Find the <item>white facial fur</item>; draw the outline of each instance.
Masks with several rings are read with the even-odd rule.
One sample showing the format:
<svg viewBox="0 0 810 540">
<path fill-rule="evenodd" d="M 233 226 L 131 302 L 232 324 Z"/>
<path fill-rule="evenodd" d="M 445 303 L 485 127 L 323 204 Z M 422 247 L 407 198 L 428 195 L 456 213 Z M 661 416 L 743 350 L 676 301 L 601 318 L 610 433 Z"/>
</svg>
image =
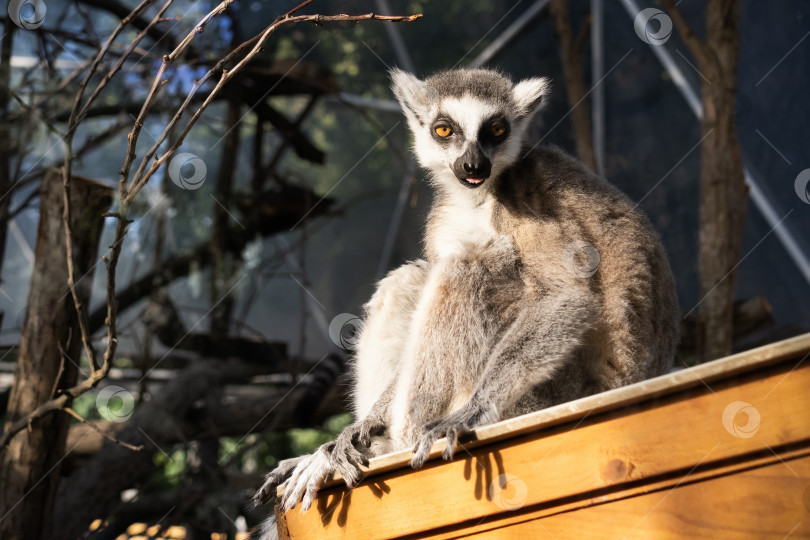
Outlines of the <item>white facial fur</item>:
<svg viewBox="0 0 810 540">
<path fill-rule="evenodd" d="M 395 69 L 391 74 L 395 93 L 401 104 L 415 139 L 414 150 L 420 164 L 430 172 L 433 183 L 459 203 L 465 202 L 475 206 L 483 204 L 497 177 L 508 167 L 519 159 L 523 136 L 531 118 L 538 109 L 543 96 L 548 93 L 548 80 L 544 78 L 531 78 L 515 84 L 512 89 L 511 106 L 507 106 L 504 101 L 486 101 L 475 96 L 470 92 L 461 92 L 461 96 L 441 96 L 435 88 L 411 75 Z M 470 143 L 475 143 L 482 123 L 497 114 L 505 116 L 510 125 L 510 132 L 505 141 L 484 151 L 492 163 L 490 178 L 478 188 L 470 189 L 459 182 L 452 170 L 452 165 Z M 464 139 L 464 144 L 443 145 L 434 139 L 432 125 L 440 111 L 460 126 Z"/>
</svg>

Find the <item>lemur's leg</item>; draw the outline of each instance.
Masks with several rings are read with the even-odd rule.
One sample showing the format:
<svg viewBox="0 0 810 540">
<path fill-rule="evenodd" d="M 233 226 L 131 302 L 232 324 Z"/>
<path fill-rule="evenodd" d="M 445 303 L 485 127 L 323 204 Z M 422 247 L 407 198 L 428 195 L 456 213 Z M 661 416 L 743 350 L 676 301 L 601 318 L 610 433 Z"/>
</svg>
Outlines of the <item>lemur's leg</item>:
<svg viewBox="0 0 810 540">
<path fill-rule="evenodd" d="M 402 354 L 416 307 L 422 295 L 429 271 L 429 264 L 423 260 L 416 260 L 404 265 L 389 273 L 378 285 L 376 292 L 364 307 L 364 325 L 359 337 L 353 366 L 353 402 L 355 417 L 361 419 L 366 418 L 382 396 L 385 396 L 389 385 L 395 378 L 402 360 Z"/>
<path fill-rule="evenodd" d="M 339 472 L 350 488 L 360 480 L 360 464 L 367 464 L 369 458 L 383 453 L 390 448 L 388 427 L 390 423 L 389 409 L 392 386 L 399 368 L 402 351 L 414 309 L 419 300 L 428 272 L 428 262 L 417 260 L 396 269 L 380 282 L 376 292 L 365 306 L 364 324 L 357 342 L 353 371 L 353 403 L 357 421 L 345 429 L 336 440 L 320 447 L 313 455 L 298 457 L 292 467 L 278 468 L 267 476 L 267 480 L 255 498 L 261 503 L 274 496 L 278 486 L 286 482 L 283 502 L 285 508 L 293 508 L 303 496 L 302 509 L 307 509 L 324 480 L 333 472 Z"/>
<path fill-rule="evenodd" d="M 523 295 L 523 285 L 519 272 L 519 263 L 511 239 L 499 237 L 464 256 L 451 257 L 438 262 L 433 267 L 422 299 L 415 313 L 392 408 L 392 430 L 395 439 L 401 440 L 408 449 L 419 439 L 425 424 L 443 417 L 463 406 L 471 398 L 498 336 L 515 316 L 514 307 Z"/>
<path fill-rule="evenodd" d="M 536 385 L 550 379 L 563 364 L 575 358 L 576 349 L 581 345 L 583 336 L 592 324 L 593 315 L 597 309 L 594 299 L 583 289 L 573 288 L 554 292 L 545 292 L 542 298 L 524 298 L 517 307 L 517 316 L 491 352 L 475 389 L 467 403 L 445 417 L 426 424 L 415 446 L 412 466 L 420 467 L 428 457 L 432 444 L 441 437 L 448 437 L 443 457 L 446 461 L 452 458 L 458 436 L 479 426 L 498 421 L 503 413 Z"/>
</svg>

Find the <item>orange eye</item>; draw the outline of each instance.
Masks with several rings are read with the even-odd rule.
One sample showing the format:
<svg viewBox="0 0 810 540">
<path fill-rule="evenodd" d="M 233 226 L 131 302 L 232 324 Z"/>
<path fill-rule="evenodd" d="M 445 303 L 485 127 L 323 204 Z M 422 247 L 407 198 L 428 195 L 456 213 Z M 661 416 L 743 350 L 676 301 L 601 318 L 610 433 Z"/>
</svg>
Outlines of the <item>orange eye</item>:
<svg viewBox="0 0 810 540">
<path fill-rule="evenodd" d="M 435 133 L 440 137 L 445 138 L 451 135 L 452 134 L 452 130 L 451 128 L 447 126 L 442 125 L 435 128 Z"/>
<path fill-rule="evenodd" d="M 491 126 L 490 130 L 492 135 L 496 137 L 501 137 L 506 131 L 505 127 L 499 124 L 495 124 Z"/>
</svg>

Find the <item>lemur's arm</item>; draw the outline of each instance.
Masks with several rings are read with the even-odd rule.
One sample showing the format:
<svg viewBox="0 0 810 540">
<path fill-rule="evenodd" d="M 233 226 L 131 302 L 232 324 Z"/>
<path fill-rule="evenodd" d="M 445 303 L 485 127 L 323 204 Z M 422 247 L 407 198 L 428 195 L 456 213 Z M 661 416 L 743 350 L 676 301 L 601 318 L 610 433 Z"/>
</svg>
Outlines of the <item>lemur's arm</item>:
<svg viewBox="0 0 810 540">
<path fill-rule="evenodd" d="M 573 356 L 590 324 L 595 309 L 594 300 L 581 288 L 553 292 L 540 299 L 523 299 L 519 314 L 492 351 L 476 388 L 467 404 L 457 411 L 442 419 L 426 424 L 414 450 L 412 466 L 419 467 L 424 463 L 434 442 L 441 437 L 448 437 L 443 459 L 452 459 L 458 436 L 477 427 L 499 420 L 502 413 L 534 386 L 551 378 L 555 371 Z"/>
<path fill-rule="evenodd" d="M 372 447 L 372 438 L 376 436 L 385 436 L 390 423 L 390 405 L 396 382 L 392 380 L 373 406 L 365 418 L 357 420 L 345 428 L 334 442 L 335 446 L 330 454 L 330 461 L 336 472 L 340 473 L 349 488 L 354 487 L 360 480 L 360 465 L 367 466 L 370 458 L 375 456 Z"/>
</svg>

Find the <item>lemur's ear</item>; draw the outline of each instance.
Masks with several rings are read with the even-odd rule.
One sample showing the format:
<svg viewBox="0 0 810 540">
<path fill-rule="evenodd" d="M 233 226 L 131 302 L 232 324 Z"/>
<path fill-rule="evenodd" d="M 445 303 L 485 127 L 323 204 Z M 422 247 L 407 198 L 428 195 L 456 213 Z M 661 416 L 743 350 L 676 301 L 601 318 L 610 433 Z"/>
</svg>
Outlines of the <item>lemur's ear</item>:
<svg viewBox="0 0 810 540">
<path fill-rule="evenodd" d="M 518 112 L 518 118 L 522 120 L 532 116 L 539 108 L 544 99 L 550 93 L 550 80 L 547 78 L 536 77 L 521 81 L 514 85 L 512 91 L 512 96 Z"/>
<path fill-rule="evenodd" d="M 396 68 L 389 71 L 392 82 L 392 89 L 395 95 L 407 117 L 411 120 L 416 121 L 420 124 L 424 124 L 428 121 L 431 108 L 438 100 L 438 93 L 436 89 L 417 78 L 413 75 Z"/>
</svg>

